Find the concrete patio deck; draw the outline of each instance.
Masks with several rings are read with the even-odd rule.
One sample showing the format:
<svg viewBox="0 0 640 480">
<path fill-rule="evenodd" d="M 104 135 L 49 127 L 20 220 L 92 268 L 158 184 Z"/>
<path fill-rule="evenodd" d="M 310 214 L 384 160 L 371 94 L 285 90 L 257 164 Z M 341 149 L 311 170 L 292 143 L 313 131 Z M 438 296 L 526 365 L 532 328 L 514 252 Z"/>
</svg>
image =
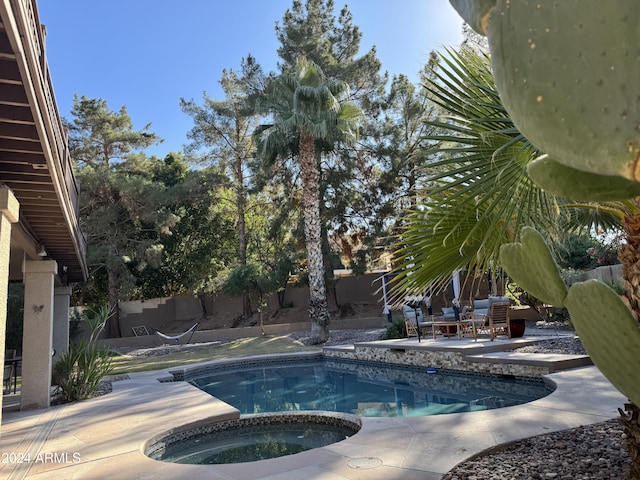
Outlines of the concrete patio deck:
<svg viewBox="0 0 640 480">
<path fill-rule="evenodd" d="M 627 401 L 602 375 L 594 365 L 568 369 L 545 376 L 557 386 L 553 394 L 528 404 L 500 409 L 425 417 L 362 418 L 362 430 L 346 441 L 290 456 L 250 463 L 208 466 L 171 464 L 152 460 L 143 455 L 143 446 L 150 439 L 187 424 L 195 426 L 216 419 L 236 418 L 240 412 L 184 382 L 161 383 L 156 380 L 169 374 L 166 370 L 135 374 L 128 380 L 113 382 L 113 393 L 87 401 L 53 407 L 47 410 L 4 413 L 0 436 L 0 478 L 43 480 L 52 479 L 216 479 L 235 480 L 270 479 L 374 480 L 405 479 L 436 480 L 458 463 L 488 448 L 527 437 L 599 422 L 617 417 L 617 409 Z M 484 347 L 472 341 L 443 339 L 419 343 L 414 339 L 400 341 L 371 342 L 388 349 L 391 342 L 408 348 L 467 349 L 495 348 L 498 343 Z M 516 340 L 501 340 L 504 347 Z"/>
</svg>

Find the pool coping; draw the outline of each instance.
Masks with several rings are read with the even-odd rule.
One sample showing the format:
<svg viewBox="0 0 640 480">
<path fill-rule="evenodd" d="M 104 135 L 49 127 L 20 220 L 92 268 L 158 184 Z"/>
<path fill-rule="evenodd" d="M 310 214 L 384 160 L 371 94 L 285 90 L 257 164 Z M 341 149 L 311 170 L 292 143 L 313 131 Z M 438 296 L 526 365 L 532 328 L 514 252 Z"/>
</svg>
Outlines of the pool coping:
<svg viewBox="0 0 640 480">
<path fill-rule="evenodd" d="M 184 382 L 162 382 L 157 379 L 167 378 L 174 369 L 132 374 L 128 380 L 113 382 L 113 393 L 87 401 L 53 407 L 47 410 L 8 413 L 4 415 L 0 440 L 0 451 L 29 453 L 33 459 L 38 454 L 54 452 L 69 454 L 70 462 L 34 462 L 18 464 L 0 464 L 1 476 L 38 480 L 65 478 L 100 479 L 160 478 L 169 479 L 221 479 L 232 480 L 311 478 L 317 477 L 343 479 L 438 479 L 458 463 L 491 447 L 536 435 L 604 421 L 618 416 L 618 410 L 626 400 L 593 365 L 566 370 L 544 376 L 557 387 L 550 395 L 524 405 L 499 409 L 424 417 L 362 418 L 362 430 L 352 437 L 339 443 L 289 456 L 249 463 L 211 466 L 168 464 L 150 459 L 143 454 L 143 447 L 149 439 L 173 429 L 183 430 L 186 425 L 199 425 L 219 419 L 239 418 L 237 410 Z M 80 461 L 73 463 L 73 453 L 79 454 Z M 187 369 L 200 368 L 200 364 Z"/>
</svg>

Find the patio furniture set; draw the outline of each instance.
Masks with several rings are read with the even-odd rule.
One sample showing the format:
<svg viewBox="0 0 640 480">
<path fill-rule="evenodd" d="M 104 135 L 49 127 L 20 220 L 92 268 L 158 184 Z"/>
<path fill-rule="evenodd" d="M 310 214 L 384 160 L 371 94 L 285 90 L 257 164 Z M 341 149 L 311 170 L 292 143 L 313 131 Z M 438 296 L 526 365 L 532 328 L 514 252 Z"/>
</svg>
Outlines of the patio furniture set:
<svg viewBox="0 0 640 480">
<path fill-rule="evenodd" d="M 403 313 L 408 337 L 418 336 L 418 341 L 430 334 L 434 340 L 440 334 L 446 337 L 456 336 L 460 338 L 467 336 L 471 336 L 477 341 L 479 335 L 488 334 L 492 342 L 498 335 L 505 335 L 511 338 L 510 317 L 510 299 L 506 297 L 490 297 L 486 299 L 474 300 L 472 311 L 465 307 L 457 313 L 453 308 L 443 308 L 442 315 L 424 315 L 418 304 L 408 304 L 403 307 Z"/>
</svg>

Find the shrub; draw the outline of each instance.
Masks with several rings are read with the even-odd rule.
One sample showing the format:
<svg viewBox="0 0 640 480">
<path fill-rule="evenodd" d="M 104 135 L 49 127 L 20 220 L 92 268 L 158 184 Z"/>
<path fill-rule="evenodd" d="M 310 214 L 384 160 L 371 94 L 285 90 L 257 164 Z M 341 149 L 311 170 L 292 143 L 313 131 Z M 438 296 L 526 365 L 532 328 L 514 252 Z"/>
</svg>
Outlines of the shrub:
<svg viewBox="0 0 640 480">
<path fill-rule="evenodd" d="M 103 329 L 110 312 L 107 307 L 102 307 L 95 311 L 88 310 L 83 316 L 90 329 L 90 336 L 79 340 L 71 344 L 67 352 L 55 363 L 53 371 L 54 375 L 54 381 L 58 388 L 57 393 L 62 401 L 69 402 L 89 398 L 94 394 L 101 380 L 113 370 L 110 352 L 105 347 L 101 347 L 97 342 L 98 336 Z"/>
<path fill-rule="evenodd" d="M 400 319 L 396 319 L 392 322 L 387 324 L 386 331 L 382 338 L 387 339 L 406 338 L 407 335 L 406 330 L 406 326 L 404 320 Z"/>
</svg>

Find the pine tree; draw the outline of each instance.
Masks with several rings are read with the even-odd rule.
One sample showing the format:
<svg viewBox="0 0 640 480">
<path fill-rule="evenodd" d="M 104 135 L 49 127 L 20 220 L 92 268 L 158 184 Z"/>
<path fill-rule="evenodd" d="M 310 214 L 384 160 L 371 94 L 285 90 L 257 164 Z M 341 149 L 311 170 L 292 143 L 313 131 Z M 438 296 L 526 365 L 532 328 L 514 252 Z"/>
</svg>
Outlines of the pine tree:
<svg viewBox="0 0 640 480">
<path fill-rule="evenodd" d="M 192 100 L 188 101 L 181 99 L 182 110 L 193 118 L 194 126 L 187 135 L 192 140 L 187 150 L 198 163 L 216 166 L 223 170 L 226 174 L 233 192 L 233 204 L 238 242 L 238 262 L 241 269 L 247 267 L 247 233 L 246 214 L 251 180 L 248 176 L 250 164 L 254 156 L 254 150 L 251 138 L 253 131 L 258 124 L 258 117 L 254 114 L 253 101 L 255 93 L 261 89 L 264 81 L 264 75 L 260 67 L 252 56 L 243 59 L 240 73 L 231 69 L 223 71 L 220 83 L 225 95 L 224 100 L 215 100 L 204 93 L 202 106 Z M 248 318 L 253 313 L 249 294 L 243 296 L 243 318 Z"/>
<path fill-rule="evenodd" d="M 107 334 L 111 337 L 121 336 L 119 324 L 118 303 L 123 290 L 132 287 L 133 280 L 126 264 L 132 257 L 145 252 L 153 254 L 149 244 L 137 243 L 133 249 L 131 239 L 140 237 L 140 229 L 144 221 L 169 226 L 176 219 L 170 215 L 165 216 L 152 209 L 145 208 L 154 197 L 152 183 L 140 164 L 143 160 L 135 155 L 135 151 L 159 142 L 159 137 L 149 131 L 149 124 L 139 131 L 135 131 L 125 106 L 118 112 L 111 111 L 104 100 L 75 96 L 72 111 L 74 118 L 72 122 L 67 122 L 71 155 L 77 166 L 77 175 L 82 187 L 80 199 L 80 211 L 83 230 L 88 235 L 88 261 L 92 281 L 99 283 L 101 277 L 106 285 L 111 314 L 106 327 Z"/>
</svg>

